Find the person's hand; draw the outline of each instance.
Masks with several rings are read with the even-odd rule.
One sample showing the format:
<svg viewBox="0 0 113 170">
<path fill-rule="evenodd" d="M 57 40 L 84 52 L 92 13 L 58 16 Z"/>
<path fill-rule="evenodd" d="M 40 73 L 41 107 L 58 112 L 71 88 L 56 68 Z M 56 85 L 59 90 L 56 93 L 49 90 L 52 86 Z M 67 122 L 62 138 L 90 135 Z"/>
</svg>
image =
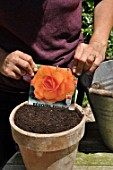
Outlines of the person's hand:
<svg viewBox="0 0 113 170">
<path fill-rule="evenodd" d="M 106 46 L 101 43 L 97 42 L 90 42 L 92 43 L 88 44 L 83 43 L 79 44 L 76 50 L 74 57 L 73 72 L 77 74 L 75 75 L 81 75 L 83 71 L 83 70 L 87 72 L 88 74 L 92 74 L 100 64 L 105 58 L 105 56 Z"/>
<path fill-rule="evenodd" d="M 31 56 L 22 52 L 17 50 L 18 51 L 15 51 L 9 54 L 4 55 L 0 57 L 0 72 L 4 75 L 8 77 L 10 77 L 14 79 L 18 79 L 16 80 L 22 79 L 20 78 L 26 75 L 33 76 L 34 76 L 34 72 L 38 70 L 37 69 L 36 65 L 33 60 Z"/>
</svg>

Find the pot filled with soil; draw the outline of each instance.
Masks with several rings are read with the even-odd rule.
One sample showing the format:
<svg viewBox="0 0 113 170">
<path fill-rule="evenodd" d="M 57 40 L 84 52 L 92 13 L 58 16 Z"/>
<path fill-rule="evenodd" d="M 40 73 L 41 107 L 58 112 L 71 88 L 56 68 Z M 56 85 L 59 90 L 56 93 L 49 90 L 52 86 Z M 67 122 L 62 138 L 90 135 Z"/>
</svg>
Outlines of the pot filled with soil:
<svg viewBox="0 0 113 170">
<path fill-rule="evenodd" d="M 11 113 L 9 118 L 11 126 L 13 138 L 18 145 L 26 168 L 28 170 L 72 170 L 76 155 L 79 143 L 84 134 L 85 126 L 85 116 L 83 113 L 82 107 L 76 104 L 72 101 L 75 101 L 75 86 L 76 82 L 74 78 L 71 74 L 70 70 L 65 69 L 61 70 L 60 68 L 54 69 L 54 67 L 50 67 L 50 73 L 48 69 L 43 72 L 43 67 L 41 66 L 42 69 L 39 69 L 37 74 L 31 82 L 31 86 L 30 91 L 29 100 L 15 107 Z M 69 83 L 67 86 L 67 82 Z"/>
<path fill-rule="evenodd" d="M 10 116 L 10 121 L 12 130 L 12 134 L 15 141 L 18 145 L 23 158 L 24 163 L 27 170 L 38 170 L 36 169 L 43 170 L 72 170 L 73 166 L 75 160 L 79 142 L 83 136 L 84 134 L 85 122 L 85 118 L 83 114 L 82 115 L 82 110 L 80 106 L 76 105 L 76 107 L 74 111 L 72 110 L 68 110 L 64 108 L 60 108 L 56 109 L 57 108 L 43 107 L 36 107 L 29 105 L 25 102 L 16 107 L 12 112 Z"/>
</svg>

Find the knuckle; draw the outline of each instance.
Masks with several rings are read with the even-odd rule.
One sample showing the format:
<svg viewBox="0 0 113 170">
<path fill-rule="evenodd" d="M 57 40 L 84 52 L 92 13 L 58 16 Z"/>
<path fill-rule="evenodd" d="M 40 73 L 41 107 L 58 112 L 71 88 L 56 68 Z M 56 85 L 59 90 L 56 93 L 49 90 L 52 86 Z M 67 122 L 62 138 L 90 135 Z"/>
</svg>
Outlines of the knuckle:
<svg viewBox="0 0 113 170">
<path fill-rule="evenodd" d="M 29 67 L 29 66 L 28 62 L 25 62 L 24 64 L 24 68 L 28 69 Z"/>
<path fill-rule="evenodd" d="M 19 52 L 19 50 L 14 51 L 17 52 Z"/>
<path fill-rule="evenodd" d="M 31 56 L 27 56 L 27 61 L 31 63 L 32 61 L 32 57 Z"/>
<path fill-rule="evenodd" d="M 78 45 L 82 48 L 83 47 L 88 47 L 88 44 L 82 43 L 81 43 Z"/>
<path fill-rule="evenodd" d="M 20 52 L 21 51 L 17 50 L 11 53 L 18 55 L 16 54 L 20 54 Z"/>
<path fill-rule="evenodd" d="M 98 63 L 94 63 L 94 67 L 96 68 L 100 66 L 99 65 Z"/>
<path fill-rule="evenodd" d="M 88 58 L 87 61 L 88 63 L 92 63 L 94 59 L 90 58 Z"/>
<path fill-rule="evenodd" d="M 20 63 L 20 59 L 17 57 L 18 58 L 14 58 L 14 60 L 16 63 Z"/>
<path fill-rule="evenodd" d="M 4 71 L 5 75 L 8 75 L 6 76 L 10 77 L 12 73 L 11 71 L 8 71 L 10 70 L 6 68 Z"/>
<path fill-rule="evenodd" d="M 94 48 L 93 46 L 89 46 L 89 50 L 91 51 L 95 49 Z"/>
<path fill-rule="evenodd" d="M 85 58 L 81 58 L 80 57 L 79 62 L 85 64 L 86 61 Z"/>
</svg>

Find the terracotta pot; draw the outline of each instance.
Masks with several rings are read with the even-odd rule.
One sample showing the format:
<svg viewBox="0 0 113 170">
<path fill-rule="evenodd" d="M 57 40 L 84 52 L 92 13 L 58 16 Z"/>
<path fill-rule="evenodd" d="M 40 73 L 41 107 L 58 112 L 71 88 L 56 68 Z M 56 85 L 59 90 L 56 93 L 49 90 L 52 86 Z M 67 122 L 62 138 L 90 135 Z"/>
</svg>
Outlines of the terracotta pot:
<svg viewBox="0 0 113 170">
<path fill-rule="evenodd" d="M 24 163 L 27 170 L 72 170 L 74 161 L 75 161 L 77 151 L 79 142 L 83 136 L 84 135 L 85 123 L 85 116 L 83 116 L 83 118 L 79 124 L 75 127 L 69 130 L 62 132 L 50 134 L 40 134 L 28 132 L 21 129 L 16 126 L 14 122 L 14 117 L 17 110 L 18 109 L 22 106 L 28 103 L 26 102 L 23 103 L 14 108 L 10 115 L 10 121 L 12 132 L 13 137 L 15 141 L 18 145 L 23 158 Z M 79 111 L 83 112 L 81 107 L 77 105 L 76 104 L 76 109 L 81 110 Z"/>
</svg>

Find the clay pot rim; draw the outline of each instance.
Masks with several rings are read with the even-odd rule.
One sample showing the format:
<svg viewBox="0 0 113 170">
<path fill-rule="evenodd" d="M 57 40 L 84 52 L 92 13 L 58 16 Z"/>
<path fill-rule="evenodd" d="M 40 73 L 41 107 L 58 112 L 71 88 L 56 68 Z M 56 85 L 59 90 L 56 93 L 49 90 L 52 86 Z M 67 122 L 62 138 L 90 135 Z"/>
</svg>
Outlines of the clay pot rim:
<svg viewBox="0 0 113 170">
<path fill-rule="evenodd" d="M 11 113 L 9 118 L 10 124 L 12 127 L 14 129 L 20 133 L 24 135 L 29 136 L 36 138 L 38 137 L 39 138 L 47 138 L 54 137 L 52 138 L 57 137 L 64 136 L 70 134 L 71 131 L 71 134 L 76 130 L 80 128 L 81 126 L 81 124 L 85 124 L 86 120 L 86 117 L 82 108 L 82 107 L 77 104 L 75 105 L 75 109 L 76 108 L 81 111 L 81 112 L 83 115 L 83 117 L 80 123 L 76 126 L 75 127 L 68 130 L 56 133 L 46 134 L 41 134 L 29 132 L 19 128 L 19 127 L 15 125 L 14 121 L 14 117 L 16 112 L 16 110 L 20 109 L 18 108 L 24 105 L 28 104 L 28 101 L 26 101 L 22 103 L 14 108 Z"/>
<path fill-rule="evenodd" d="M 101 89 L 89 88 L 89 93 L 92 94 L 101 95 L 102 96 L 109 97 L 113 98 L 113 91 L 108 90 L 104 89 Z"/>
</svg>

